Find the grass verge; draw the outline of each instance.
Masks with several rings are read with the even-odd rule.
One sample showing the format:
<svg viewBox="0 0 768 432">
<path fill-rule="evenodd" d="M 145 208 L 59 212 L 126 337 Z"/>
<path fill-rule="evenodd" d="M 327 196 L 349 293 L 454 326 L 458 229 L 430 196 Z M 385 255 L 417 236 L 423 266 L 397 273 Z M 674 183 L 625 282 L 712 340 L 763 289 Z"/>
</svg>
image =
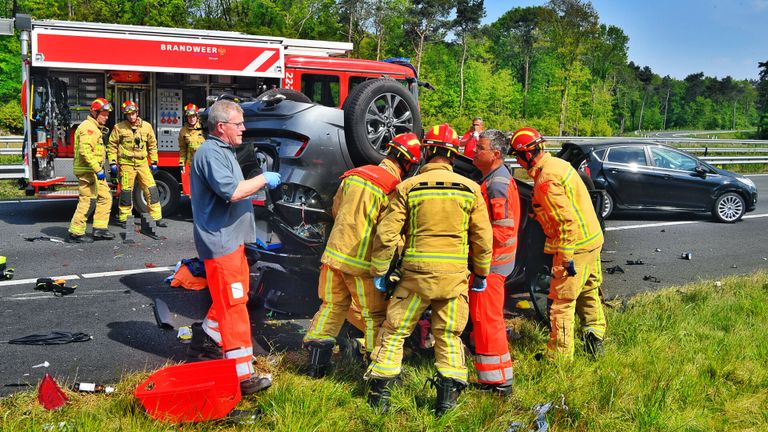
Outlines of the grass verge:
<svg viewBox="0 0 768 432">
<path fill-rule="evenodd" d="M 636 297 L 607 309 L 609 328 L 605 357 L 593 362 L 578 349 L 574 362 L 535 361 L 535 354 L 543 348 L 547 335 L 531 321 L 517 320 L 512 323 L 519 338 L 510 344 L 515 360 L 515 393 L 508 400 L 469 389 L 461 395 L 459 407 L 439 420 L 431 412 L 435 391 L 423 384 L 432 373 L 431 358 L 413 355 L 406 360 L 402 385 L 394 391 L 392 411 L 381 417 L 366 405 L 361 366 L 341 362 L 327 379 L 312 380 L 301 375 L 301 365 L 307 360 L 302 353 L 288 352 L 277 357 L 275 386 L 263 394 L 245 398 L 237 408 L 260 410 L 262 414 L 253 425 L 214 422 L 177 427 L 152 421 L 132 396 L 132 390 L 148 373 L 125 376 L 112 395 L 86 395 L 68 392 L 71 402 L 63 409 L 48 413 L 37 403 L 35 391 L 18 393 L 0 400 L 0 423 L 3 431 L 44 430 L 51 424 L 54 430 L 145 431 L 183 430 L 356 431 L 505 431 L 513 420 L 533 426 L 533 405 L 554 400 L 556 405 L 547 415 L 551 431 L 700 431 L 768 431 L 768 335 L 761 326 L 768 320 L 768 273 L 759 272 L 750 276 L 723 278 L 721 286 L 705 281 Z"/>
</svg>

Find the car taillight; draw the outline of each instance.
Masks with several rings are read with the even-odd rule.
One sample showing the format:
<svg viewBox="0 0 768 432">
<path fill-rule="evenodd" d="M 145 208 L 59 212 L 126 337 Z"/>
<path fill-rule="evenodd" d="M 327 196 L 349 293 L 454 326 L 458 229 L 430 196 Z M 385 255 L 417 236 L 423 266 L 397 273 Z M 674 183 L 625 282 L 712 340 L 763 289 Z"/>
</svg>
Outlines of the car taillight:
<svg viewBox="0 0 768 432">
<path fill-rule="evenodd" d="M 589 167 L 587 165 L 584 169 L 585 174 L 590 177 L 591 177 L 591 171 Z"/>
<path fill-rule="evenodd" d="M 301 145 L 298 149 L 293 156 L 294 157 L 296 158 L 300 156 L 306 149 L 308 145 L 309 139 L 305 137 L 304 137 Z"/>
</svg>

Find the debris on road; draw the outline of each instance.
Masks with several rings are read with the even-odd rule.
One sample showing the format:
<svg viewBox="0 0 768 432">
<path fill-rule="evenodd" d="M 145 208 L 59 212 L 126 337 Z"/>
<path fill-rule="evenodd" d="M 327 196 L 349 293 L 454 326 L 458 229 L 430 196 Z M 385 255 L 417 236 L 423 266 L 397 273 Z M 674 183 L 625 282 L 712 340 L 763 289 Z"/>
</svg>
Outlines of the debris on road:
<svg viewBox="0 0 768 432">
<path fill-rule="evenodd" d="M 78 285 L 66 286 L 66 279 L 58 279 L 54 280 L 51 278 L 37 278 L 36 283 L 35 290 L 46 292 L 53 292 L 54 296 L 60 297 L 74 293 Z"/>
<path fill-rule="evenodd" d="M 42 367 L 47 368 L 51 365 L 50 364 L 48 361 L 43 361 L 45 362 L 35 365 L 33 365 L 32 368 L 38 368 Z"/>
<path fill-rule="evenodd" d="M 45 334 L 34 334 L 20 338 L 14 339 L 8 341 L 9 344 L 30 345 L 57 345 L 75 342 L 84 342 L 94 339 L 89 335 L 84 333 L 78 332 L 73 333 L 60 331 L 55 331 Z"/>
<path fill-rule="evenodd" d="M 171 330 L 175 328 L 173 324 L 172 317 L 169 309 L 166 303 L 160 299 L 156 297 L 153 304 L 153 309 L 155 317 L 158 327 L 162 329 Z"/>
<path fill-rule="evenodd" d="M 659 248 L 655 248 L 655 251 L 653 252 L 662 252 L 662 249 Z"/>
<path fill-rule="evenodd" d="M 110 394 L 115 391 L 115 387 L 100 384 L 83 382 L 75 382 L 71 387 L 71 389 L 78 392 L 97 393 L 101 393 Z"/>
<path fill-rule="evenodd" d="M 525 310 L 531 309 L 532 308 L 531 303 L 527 300 L 519 300 L 515 305 L 516 309 Z"/>
<path fill-rule="evenodd" d="M 609 274 L 620 273 L 625 273 L 625 271 L 618 265 L 615 266 L 606 268 L 605 271 L 605 272 Z"/>
<path fill-rule="evenodd" d="M 33 237 L 23 237 L 25 241 L 33 242 L 38 240 L 47 241 L 58 243 L 63 243 L 65 242 L 61 239 L 52 237 L 44 236 L 37 236 Z"/>
<path fill-rule="evenodd" d="M 661 281 L 660 279 L 652 275 L 647 275 L 643 277 L 644 282 L 645 281 L 647 281 L 655 283 L 660 283 Z"/>
<path fill-rule="evenodd" d="M 686 260 L 692 260 L 692 254 L 690 251 L 686 251 L 681 254 L 680 258 Z"/>
<path fill-rule="evenodd" d="M 628 265 L 645 265 L 644 261 L 641 259 L 637 259 L 635 260 L 627 260 L 626 263 Z"/>
<path fill-rule="evenodd" d="M 182 326 L 178 328 L 177 338 L 183 343 L 187 343 L 190 342 L 192 337 L 192 333 L 191 326 Z"/>
<path fill-rule="evenodd" d="M 38 401 L 46 410 L 54 410 L 63 407 L 69 400 L 62 390 L 50 374 L 46 373 L 42 379 L 38 388 Z"/>
</svg>

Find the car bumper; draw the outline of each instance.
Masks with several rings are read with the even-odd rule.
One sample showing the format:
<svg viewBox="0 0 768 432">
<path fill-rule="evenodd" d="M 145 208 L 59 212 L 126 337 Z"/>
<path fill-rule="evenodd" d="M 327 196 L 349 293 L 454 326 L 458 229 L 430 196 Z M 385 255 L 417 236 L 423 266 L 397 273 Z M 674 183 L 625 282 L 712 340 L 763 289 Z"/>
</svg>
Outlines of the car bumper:
<svg viewBox="0 0 768 432">
<path fill-rule="evenodd" d="M 756 190 L 749 194 L 746 204 L 746 211 L 749 212 L 754 211 L 756 208 L 757 203 L 758 199 L 758 194 Z"/>
</svg>

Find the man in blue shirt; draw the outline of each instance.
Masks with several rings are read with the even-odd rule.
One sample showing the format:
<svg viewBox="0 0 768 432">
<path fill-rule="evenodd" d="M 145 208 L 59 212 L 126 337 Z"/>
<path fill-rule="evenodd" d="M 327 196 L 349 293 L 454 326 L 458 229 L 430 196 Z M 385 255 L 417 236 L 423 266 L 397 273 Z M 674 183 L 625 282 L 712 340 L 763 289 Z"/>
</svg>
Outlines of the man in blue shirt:
<svg viewBox="0 0 768 432">
<path fill-rule="evenodd" d="M 193 325 L 193 337 L 188 353 L 195 358 L 233 358 L 237 360 L 236 366 L 242 394 L 250 394 L 271 386 L 271 378 L 256 375 L 251 362 L 253 351 L 247 302 L 250 283 L 249 270 L 245 255 L 244 244 L 257 241 L 252 204 L 248 198 L 267 185 L 272 189 L 280 185 L 280 174 L 271 172 L 266 172 L 246 181 L 235 156 L 235 149 L 242 144 L 242 133 L 245 128 L 242 108 L 234 102 L 223 100 L 215 103 L 208 111 L 209 138 L 202 144 L 195 155 L 191 169 L 191 199 L 194 222 L 194 240 L 199 256 L 204 261 L 207 281 L 213 303 L 203 323 Z"/>
</svg>

